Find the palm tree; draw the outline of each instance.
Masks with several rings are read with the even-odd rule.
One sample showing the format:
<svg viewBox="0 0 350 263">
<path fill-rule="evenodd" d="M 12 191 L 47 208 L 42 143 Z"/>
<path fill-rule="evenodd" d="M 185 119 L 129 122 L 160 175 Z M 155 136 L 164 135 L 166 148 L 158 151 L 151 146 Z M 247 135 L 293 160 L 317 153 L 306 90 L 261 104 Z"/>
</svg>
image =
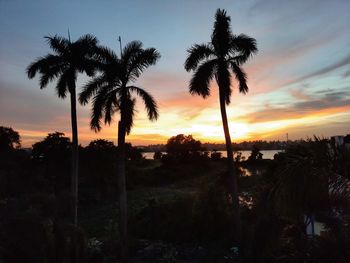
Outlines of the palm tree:
<svg viewBox="0 0 350 263">
<path fill-rule="evenodd" d="M 77 125 L 76 102 L 76 82 L 78 73 L 85 73 L 89 76 L 93 76 L 95 71 L 96 65 L 95 61 L 92 57 L 94 53 L 94 49 L 99 41 L 93 36 L 88 34 L 81 37 L 77 41 L 73 42 L 68 39 L 56 35 L 52 37 L 45 37 L 50 47 L 54 52 L 54 54 L 49 54 L 43 57 L 40 57 L 28 66 L 27 70 L 27 74 L 30 79 L 34 78 L 37 73 L 41 73 L 40 82 L 40 89 L 45 88 L 49 82 L 57 80 L 56 89 L 59 98 L 66 98 L 68 91 L 70 95 L 71 111 L 72 141 L 72 165 L 71 169 L 72 175 L 73 215 L 73 221 L 76 226 L 77 224 L 78 194 L 78 136 Z"/>
<path fill-rule="evenodd" d="M 187 72 L 194 71 L 189 86 L 189 93 L 199 95 L 206 99 L 210 94 L 210 87 L 209 85 L 214 76 L 219 88 L 219 97 L 221 114 L 225 138 L 228 164 L 229 186 L 229 190 L 233 201 L 234 219 L 237 232 L 235 241 L 238 246 L 240 233 L 239 202 L 237 184 L 237 174 L 234 166 L 232 146 L 227 117 L 226 106 L 230 104 L 230 98 L 232 91 L 231 86 L 232 82 L 231 75 L 231 70 L 239 84 L 239 92 L 244 94 L 248 92 L 247 79 L 246 74 L 241 67 L 257 50 L 256 40 L 244 34 L 237 35 L 233 35 L 230 26 L 230 19 L 225 10 L 218 9 L 216 13 L 214 27 L 210 42 L 205 44 L 194 44 L 188 51 L 188 56 L 184 65 Z"/>
<path fill-rule="evenodd" d="M 125 181 L 125 136 L 130 133 L 133 123 L 136 99 L 131 95 L 134 93 L 141 97 L 144 103 L 149 119 L 155 121 L 158 117 L 158 112 L 157 105 L 153 97 L 142 88 L 132 85 L 146 68 L 155 64 L 161 55 L 153 48 L 142 49 L 142 42 L 136 41 L 132 41 L 126 45 L 122 52 L 120 58 L 110 49 L 103 47 L 100 48 L 97 54 L 102 74 L 89 82 L 83 89 L 80 95 L 79 99 L 82 104 L 86 104 L 93 97 L 93 104 L 91 118 L 91 128 L 96 131 L 100 131 L 102 120 L 106 124 L 110 124 L 114 113 L 120 112 L 120 119 L 118 123 L 118 157 L 117 162 L 118 184 L 120 228 L 122 260 L 127 261 L 127 201 Z"/>
</svg>

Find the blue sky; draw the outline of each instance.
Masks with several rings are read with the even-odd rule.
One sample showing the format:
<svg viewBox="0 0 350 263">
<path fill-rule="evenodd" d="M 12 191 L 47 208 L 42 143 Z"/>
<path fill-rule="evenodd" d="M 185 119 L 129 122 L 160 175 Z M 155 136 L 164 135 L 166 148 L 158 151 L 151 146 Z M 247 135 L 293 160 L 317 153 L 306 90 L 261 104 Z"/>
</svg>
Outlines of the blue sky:
<svg viewBox="0 0 350 263">
<path fill-rule="evenodd" d="M 52 85 L 43 91 L 38 88 L 38 79 L 28 80 L 24 70 L 33 60 L 50 52 L 42 36 L 56 34 L 66 36 L 69 27 L 71 37 L 75 39 L 86 33 L 95 34 L 102 44 L 119 51 L 117 36 L 122 36 L 123 43 L 140 39 L 146 47 L 156 47 L 163 56 L 158 64 L 147 71 L 137 83 L 152 93 L 159 103 L 161 116 L 158 122 L 149 124 L 140 103 L 135 127 L 128 140 L 136 144 L 165 142 L 168 137 L 180 133 L 190 133 L 204 141 L 223 141 L 217 98 L 215 94 L 206 101 L 188 94 L 188 82 L 191 75 L 183 69 L 187 49 L 194 43 L 209 42 L 216 8 L 224 8 L 231 17 L 233 33 L 244 33 L 257 39 L 259 53 L 244 66 L 249 76 L 249 92 L 246 96 L 235 92 L 228 110 L 232 135 L 235 140 L 250 139 L 283 139 L 287 131 L 292 139 L 311 137 L 315 134 L 321 136 L 350 133 L 350 1 L 281 0 L 215 1 L 111 1 L 107 0 L 97 1 L 88 0 L 82 1 L 15 1 L 0 0 L 0 125 L 10 126 L 20 131 L 25 146 L 42 138 L 46 133 L 58 130 L 70 135 L 69 101 L 58 99 Z M 89 106 L 78 108 L 79 129 L 82 144 L 86 144 L 89 140 L 100 137 L 115 140 L 115 127 L 105 127 L 99 135 L 89 130 Z M 83 85 L 87 78 L 82 76 L 77 85 Z M 212 88 L 217 89 L 214 82 Z"/>
</svg>

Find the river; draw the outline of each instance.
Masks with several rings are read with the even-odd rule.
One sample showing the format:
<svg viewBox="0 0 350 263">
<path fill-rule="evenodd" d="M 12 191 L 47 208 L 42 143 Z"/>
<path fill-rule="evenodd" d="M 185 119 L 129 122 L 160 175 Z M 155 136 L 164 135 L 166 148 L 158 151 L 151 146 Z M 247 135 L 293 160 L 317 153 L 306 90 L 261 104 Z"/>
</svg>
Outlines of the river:
<svg viewBox="0 0 350 263">
<path fill-rule="evenodd" d="M 282 151 L 280 150 L 263 150 L 259 151 L 263 154 L 262 158 L 265 159 L 273 159 L 275 154 L 276 154 Z M 145 159 L 153 159 L 154 153 L 155 152 L 143 152 L 142 154 Z M 247 160 L 251 153 L 251 151 L 243 150 L 245 151 L 238 151 L 242 153 L 242 157 L 246 158 Z M 226 151 L 216 151 L 222 153 L 222 157 L 227 157 L 227 155 Z M 161 152 L 164 154 L 166 154 L 166 152 Z"/>
</svg>

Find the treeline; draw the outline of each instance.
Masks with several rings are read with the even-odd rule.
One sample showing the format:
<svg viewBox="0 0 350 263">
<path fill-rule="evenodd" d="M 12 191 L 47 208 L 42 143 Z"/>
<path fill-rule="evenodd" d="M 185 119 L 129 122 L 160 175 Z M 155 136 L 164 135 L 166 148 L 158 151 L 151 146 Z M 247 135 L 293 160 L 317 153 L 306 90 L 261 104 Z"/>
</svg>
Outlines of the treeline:
<svg viewBox="0 0 350 263">
<path fill-rule="evenodd" d="M 280 150 L 285 148 L 287 144 L 287 142 L 285 141 L 271 141 L 258 140 L 254 141 L 245 141 L 238 143 L 232 143 L 232 146 L 235 151 L 244 150 L 253 150 L 255 146 L 261 150 Z M 159 151 L 164 152 L 166 151 L 166 144 L 155 144 L 157 145 L 141 146 L 137 146 L 137 149 L 138 148 L 145 152 L 155 152 Z M 218 151 L 222 151 L 226 150 L 226 147 L 224 143 L 202 143 L 202 146 L 203 150 L 214 151 L 214 150 Z M 288 144 L 294 144 L 300 142 L 298 141 L 289 141 L 288 140 Z"/>
</svg>

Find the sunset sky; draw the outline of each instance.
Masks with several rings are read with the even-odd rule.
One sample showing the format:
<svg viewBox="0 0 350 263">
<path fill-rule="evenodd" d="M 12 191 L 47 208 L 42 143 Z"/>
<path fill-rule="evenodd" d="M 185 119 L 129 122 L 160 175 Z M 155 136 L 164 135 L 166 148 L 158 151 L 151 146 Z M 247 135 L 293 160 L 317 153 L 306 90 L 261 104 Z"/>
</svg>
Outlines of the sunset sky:
<svg viewBox="0 0 350 263">
<path fill-rule="evenodd" d="M 162 55 L 159 63 L 146 71 L 137 83 L 152 94 L 159 103 L 160 117 L 157 122 L 148 122 L 143 105 L 139 103 L 134 129 L 126 139 L 136 145 L 164 143 L 169 137 L 181 133 L 190 134 L 204 142 L 224 142 L 216 83 L 212 83 L 212 96 L 206 100 L 188 93 L 188 84 L 191 74 L 186 72 L 183 67 L 187 50 L 192 44 L 210 41 L 216 8 L 224 8 L 231 17 L 233 33 L 244 33 L 257 39 L 259 53 L 242 67 L 248 72 L 249 93 L 245 95 L 239 94 L 234 82 L 231 103 L 228 107 L 228 115 L 233 141 L 262 139 L 267 140 L 284 139 L 287 131 L 290 139 L 308 138 L 314 135 L 327 136 L 350 133 L 350 0 L 292 0 L 276 0 L 216 1 L 206 0 L 148 1 L 76 0 L 66 1 L 34 0 L 30 1 L 0 0 L 0 126 L 9 126 L 21 133 L 22 145 L 26 147 L 41 139 L 49 132 L 60 131 L 70 136 L 70 108 L 68 99 L 64 100 L 57 98 L 53 84 L 43 90 L 39 89 L 38 78 L 28 79 L 25 72 L 27 66 L 37 57 L 45 55 L 50 51 L 43 37 L 56 34 L 66 36 L 68 27 L 73 41 L 85 33 L 93 34 L 105 45 L 119 53 L 118 35 L 124 43 L 134 40 L 141 40 L 145 47 L 155 47 Z M 118 114 L 110 127 L 104 125 L 101 132 L 96 134 L 89 127 L 90 105 L 78 107 L 79 138 L 82 145 L 98 137 L 116 141 Z M 78 82 L 78 90 L 89 79 L 82 75 Z"/>
</svg>

